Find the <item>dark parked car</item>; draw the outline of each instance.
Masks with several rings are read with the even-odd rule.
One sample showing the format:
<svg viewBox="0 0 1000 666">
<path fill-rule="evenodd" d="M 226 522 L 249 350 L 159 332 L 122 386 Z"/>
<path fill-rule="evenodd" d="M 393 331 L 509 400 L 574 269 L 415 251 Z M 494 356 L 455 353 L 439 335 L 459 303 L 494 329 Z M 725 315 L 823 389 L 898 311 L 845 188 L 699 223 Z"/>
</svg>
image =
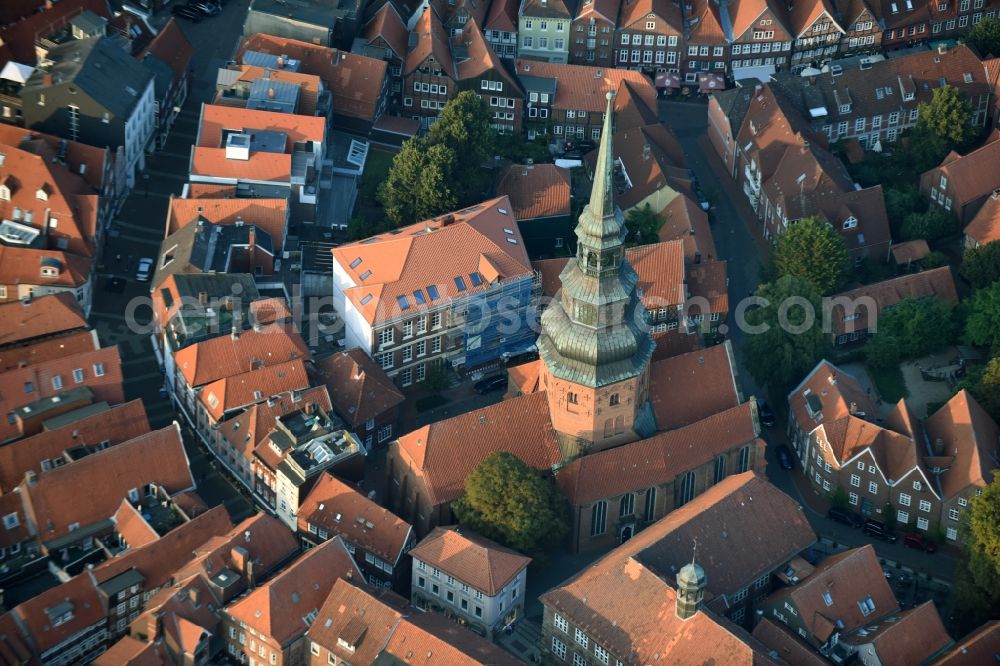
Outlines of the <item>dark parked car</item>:
<svg viewBox="0 0 1000 666">
<path fill-rule="evenodd" d="M 846 510 L 834 507 L 829 510 L 827 516 L 829 519 L 854 528 L 858 528 L 862 526 L 863 522 L 859 516 Z"/>
<path fill-rule="evenodd" d="M 936 544 L 928 539 L 923 534 L 917 533 L 912 533 L 905 535 L 903 545 L 907 547 L 922 550 L 928 553 L 932 553 L 936 552 Z"/>
<path fill-rule="evenodd" d="M 474 390 L 480 394 L 486 394 L 496 390 L 506 388 L 507 384 L 507 377 L 504 375 L 495 375 L 479 381 L 474 384 Z"/>
<path fill-rule="evenodd" d="M 772 409 L 768 406 L 766 402 L 758 401 L 758 412 L 761 425 L 768 427 L 773 427 L 776 423 L 776 418 Z"/>
<path fill-rule="evenodd" d="M 192 8 L 200 12 L 206 16 L 215 16 L 221 13 L 221 6 L 214 2 L 207 0 L 189 0 L 187 6 Z"/>
<path fill-rule="evenodd" d="M 873 520 L 867 520 L 863 527 L 863 531 L 869 535 L 891 543 L 895 542 L 897 538 L 887 527 L 884 523 Z"/>
<path fill-rule="evenodd" d="M 172 9 L 173 16 L 186 19 L 196 23 L 201 21 L 203 14 L 198 10 L 192 7 L 181 5 L 175 5 Z"/>
<path fill-rule="evenodd" d="M 775 450 L 776 456 L 782 469 L 787 470 L 792 470 L 793 466 L 792 455 L 790 450 L 787 446 L 782 444 L 777 446 Z"/>
</svg>

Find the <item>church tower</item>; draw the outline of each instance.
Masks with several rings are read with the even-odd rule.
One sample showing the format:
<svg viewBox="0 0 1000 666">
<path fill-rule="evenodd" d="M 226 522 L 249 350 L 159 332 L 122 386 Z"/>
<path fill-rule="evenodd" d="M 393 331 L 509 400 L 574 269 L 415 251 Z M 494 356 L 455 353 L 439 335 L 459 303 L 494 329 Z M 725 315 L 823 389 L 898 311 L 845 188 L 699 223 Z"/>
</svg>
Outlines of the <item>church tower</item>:
<svg viewBox="0 0 1000 666">
<path fill-rule="evenodd" d="M 695 544 L 695 552 L 690 563 L 681 568 L 676 577 L 677 585 L 675 614 L 682 620 L 686 620 L 693 616 L 701 609 L 706 583 L 706 576 L 704 570 L 695 562 L 697 544 Z"/>
<path fill-rule="evenodd" d="M 614 202 L 613 93 L 609 92 L 590 201 L 581 214 L 575 232 L 577 239 L 576 257 L 568 262 L 560 276 L 562 289 L 542 315 L 542 331 L 537 344 L 541 358 L 540 387 L 547 391 L 551 421 L 560 438 L 564 460 L 650 435 L 656 428 L 648 402 L 649 366 L 654 346 L 637 292 L 637 274 L 624 256 L 625 229 L 623 214 Z"/>
</svg>

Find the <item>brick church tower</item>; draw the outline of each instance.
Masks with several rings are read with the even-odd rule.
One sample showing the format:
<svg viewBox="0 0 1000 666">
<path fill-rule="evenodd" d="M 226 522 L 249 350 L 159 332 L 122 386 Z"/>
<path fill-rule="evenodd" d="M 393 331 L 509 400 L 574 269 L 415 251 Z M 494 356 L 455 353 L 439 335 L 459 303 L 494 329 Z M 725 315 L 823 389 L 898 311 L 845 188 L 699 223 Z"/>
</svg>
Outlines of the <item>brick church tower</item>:
<svg viewBox="0 0 1000 666">
<path fill-rule="evenodd" d="M 570 260 L 560 275 L 561 291 L 541 316 L 542 330 L 538 343 L 541 360 L 540 387 L 547 391 L 551 421 L 558 435 L 565 460 L 651 435 L 656 426 L 648 400 L 649 366 L 654 346 L 636 290 L 637 274 L 624 256 L 624 243 L 627 233 L 622 212 L 615 204 L 613 185 L 613 93 L 609 92 L 590 202 L 582 211 L 576 227 L 577 247 L 575 259 Z"/>
</svg>

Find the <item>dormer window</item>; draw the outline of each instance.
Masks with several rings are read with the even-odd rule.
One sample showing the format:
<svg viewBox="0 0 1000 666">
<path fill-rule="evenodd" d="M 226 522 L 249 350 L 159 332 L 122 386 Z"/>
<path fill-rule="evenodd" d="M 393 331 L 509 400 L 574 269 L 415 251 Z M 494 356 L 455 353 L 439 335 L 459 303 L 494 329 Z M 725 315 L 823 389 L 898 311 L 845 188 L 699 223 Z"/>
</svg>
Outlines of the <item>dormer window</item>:
<svg viewBox="0 0 1000 666">
<path fill-rule="evenodd" d="M 851 229 L 856 228 L 858 224 L 858 220 L 854 216 L 850 216 L 844 221 L 843 225 L 843 229 L 848 230 L 846 229 Z"/>
<path fill-rule="evenodd" d="M 36 190 L 36 198 L 41 201 L 48 201 L 51 192 L 51 188 L 48 184 L 44 184 Z"/>
<path fill-rule="evenodd" d="M 9 187 L 5 184 L 0 184 L 0 200 L 6 201 L 10 201 L 11 197 L 11 191 Z"/>
<path fill-rule="evenodd" d="M 841 104 L 839 108 L 840 113 L 844 114 L 849 113 L 850 113 L 851 109 L 851 104 Z"/>
</svg>

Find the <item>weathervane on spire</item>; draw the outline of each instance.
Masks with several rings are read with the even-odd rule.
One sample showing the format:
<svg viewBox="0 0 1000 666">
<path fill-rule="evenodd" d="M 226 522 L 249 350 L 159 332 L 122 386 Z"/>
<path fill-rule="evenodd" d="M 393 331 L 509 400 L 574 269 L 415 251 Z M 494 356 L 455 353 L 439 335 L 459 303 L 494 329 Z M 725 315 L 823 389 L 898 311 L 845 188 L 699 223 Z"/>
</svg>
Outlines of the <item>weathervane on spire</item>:
<svg viewBox="0 0 1000 666">
<path fill-rule="evenodd" d="M 692 565 L 696 564 L 695 563 L 698 544 L 696 536 L 694 539 L 693 537 L 693 544 Z"/>
</svg>

